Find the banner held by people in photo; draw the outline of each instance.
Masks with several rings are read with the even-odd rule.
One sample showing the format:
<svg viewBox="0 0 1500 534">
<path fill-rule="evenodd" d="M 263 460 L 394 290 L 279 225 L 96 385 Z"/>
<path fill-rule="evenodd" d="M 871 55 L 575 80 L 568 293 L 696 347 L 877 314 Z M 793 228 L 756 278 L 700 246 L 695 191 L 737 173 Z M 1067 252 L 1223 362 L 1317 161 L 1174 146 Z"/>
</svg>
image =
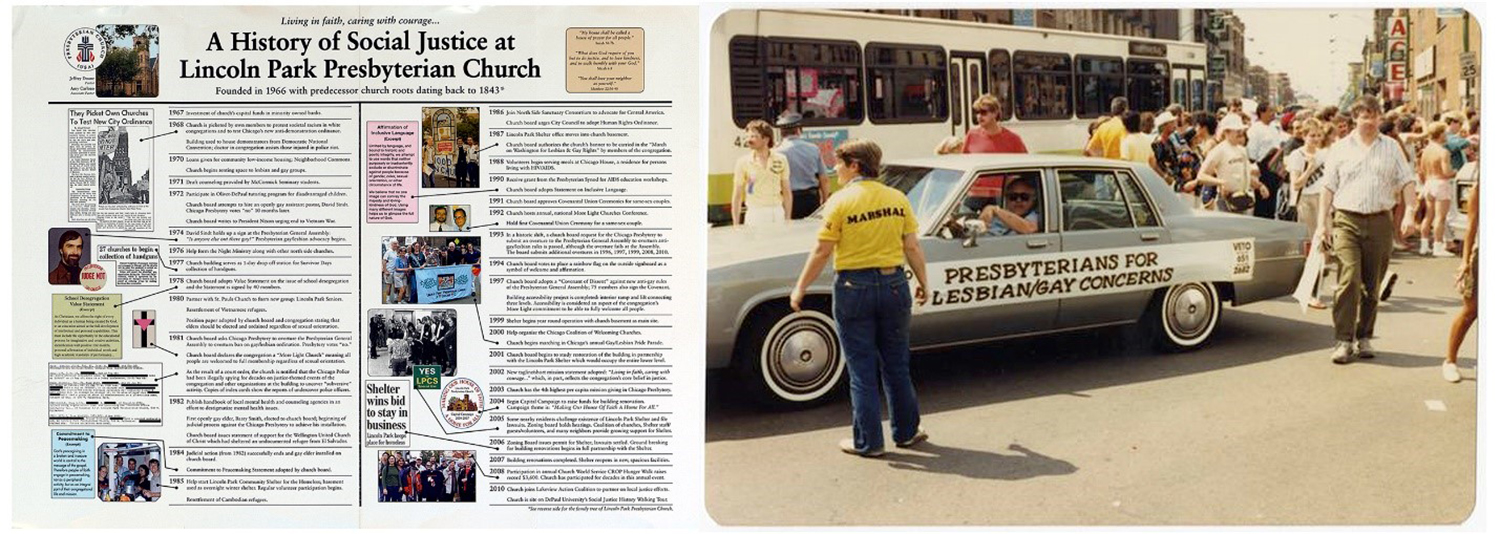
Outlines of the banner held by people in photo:
<svg viewBox="0 0 1500 534">
<path fill-rule="evenodd" d="M 468 264 L 460 264 L 445 266 L 420 268 L 415 271 L 415 278 L 417 290 L 417 299 L 419 303 L 429 304 L 467 297 L 473 295 L 473 266 Z"/>
</svg>

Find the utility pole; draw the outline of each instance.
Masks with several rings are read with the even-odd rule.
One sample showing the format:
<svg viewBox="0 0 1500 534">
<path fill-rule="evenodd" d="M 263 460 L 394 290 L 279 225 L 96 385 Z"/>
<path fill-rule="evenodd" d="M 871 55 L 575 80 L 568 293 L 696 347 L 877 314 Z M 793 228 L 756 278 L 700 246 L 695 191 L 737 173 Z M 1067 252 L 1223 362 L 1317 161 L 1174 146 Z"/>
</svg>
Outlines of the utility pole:
<svg viewBox="0 0 1500 534">
<path fill-rule="evenodd" d="M 1464 108 L 1469 109 L 1477 109 L 1476 105 L 1477 99 L 1474 93 L 1474 84 L 1475 78 L 1467 78 L 1463 80 L 1465 87 Z M 1470 14 L 1468 10 L 1464 10 L 1462 22 L 1463 26 L 1462 30 L 1463 34 L 1463 51 L 1466 55 L 1471 52 L 1470 33 Z"/>
</svg>

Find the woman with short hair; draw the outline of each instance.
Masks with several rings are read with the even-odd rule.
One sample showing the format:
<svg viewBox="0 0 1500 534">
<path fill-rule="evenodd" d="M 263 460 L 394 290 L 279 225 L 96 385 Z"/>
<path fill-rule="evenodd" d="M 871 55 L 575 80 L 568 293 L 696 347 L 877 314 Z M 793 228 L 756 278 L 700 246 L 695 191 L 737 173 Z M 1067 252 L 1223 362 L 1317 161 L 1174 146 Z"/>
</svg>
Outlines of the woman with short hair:
<svg viewBox="0 0 1500 534">
<path fill-rule="evenodd" d="M 1013 131 L 1006 128 L 999 123 L 1001 108 L 999 100 L 992 95 L 986 94 L 976 99 L 971 106 L 977 125 L 968 132 L 964 140 L 963 153 L 1027 153 L 1028 151 L 1022 139 Z"/>
<path fill-rule="evenodd" d="M 835 172 L 842 187 L 823 207 L 824 222 L 815 247 L 804 266 L 790 297 L 790 307 L 798 312 L 807 289 L 832 257 L 836 273 L 833 292 L 833 311 L 838 337 L 850 379 L 850 393 L 853 415 L 853 437 L 840 442 L 842 452 L 867 457 L 884 455 L 884 439 L 881 422 L 881 393 L 883 388 L 891 413 L 892 438 L 897 447 L 909 448 L 925 440 L 910 372 L 909 326 L 912 306 L 925 303 L 927 296 L 926 261 L 917 237 L 918 219 L 904 193 L 879 181 L 882 151 L 873 141 L 858 139 L 846 142 L 835 150 Z M 909 266 L 917 285 L 914 295 L 910 290 L 903 264 Z"/>
<path fill-rule="evenodd" d="M 1155 168 L 1151 146 L 1152 138 L 1150 134 L 1145 132 L 1154 121 L 1154 114 L 1149 112 L 1139 113 L 1132 110 L 1126 112 L 1120 117 L 1128 134 L 1120 140 L 1120 155 L 1122 160 L 1146 163 Z"/>
</svg>

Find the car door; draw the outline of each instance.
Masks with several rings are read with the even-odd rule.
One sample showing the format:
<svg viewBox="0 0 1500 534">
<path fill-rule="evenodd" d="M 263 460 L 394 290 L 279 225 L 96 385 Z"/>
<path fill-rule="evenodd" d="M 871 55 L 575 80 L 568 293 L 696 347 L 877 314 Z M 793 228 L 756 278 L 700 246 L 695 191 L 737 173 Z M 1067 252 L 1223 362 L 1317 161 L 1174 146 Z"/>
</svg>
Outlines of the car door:
<svg viewBox="0 0 1500 534">
<path fill-rule="evenodd" d="M 1079 258 L 1076 270 L 1077 287 L 1059 303 L 1058 328 L 1070 328 L 1133 321 L 1143 312 L 1154 290 L 1150 285 L 1135 289 L 1123 286 L 1119 275 L 1155 267 L 1143 253 L 1149 253 L 1151 248 L 1170 242 L 1170 235 L 1161 224 L 1159 214 L 1135 175 L 1125 170 L 1103 167 L 1058 169 L 1056 173 L 1061 209 L 1061 245 L 1066 257 Z"/>
<path fill-rule="evenodd" d="M 1060 252 L 1060 239 L 1048 214 L 1055 211 L 1055 195 L 1048 193 L 1042 169 L 1009 169 L 979 172 L 949 209 L 949 221 L 973 220 L 989 205 L 1004 206 L 1004 201 L 996 201 L 1013 180 L 1026 180 L 1036 185 L 1035 209 L 1038 229 L 1035 233 L 1002 235 L 985 232 L 969 240 L 965 236 L 943 231 L 936 232 L 923 242 L 928 264 L 928 278 L 933 290 L 929 304 L 913 317 L 912 342 L 914 346 L 939 346 L 992 339 L 1052 329 L 1056 318 L 1058 301 L 1055 296 L 1017 296 L 1013 290 L 1002 297 L 1006 284 L 1023 282 L 998 277 L 1004 265 L 1023 261 L 1028 257 Z"/>
</svg>

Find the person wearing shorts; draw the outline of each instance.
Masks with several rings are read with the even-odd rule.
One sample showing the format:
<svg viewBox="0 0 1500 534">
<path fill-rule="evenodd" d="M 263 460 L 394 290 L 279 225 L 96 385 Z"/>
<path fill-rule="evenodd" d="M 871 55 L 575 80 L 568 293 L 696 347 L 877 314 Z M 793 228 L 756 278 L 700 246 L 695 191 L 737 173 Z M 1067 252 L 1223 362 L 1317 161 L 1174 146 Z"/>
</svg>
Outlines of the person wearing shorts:
<svg viewBox="0 0 1500 534">
<path fill-rule="evenodd" d="M 1420 190 L 1427 209 L 1420 225 L 1422 237 L 1419 254 L 1424 255 L 1431 254 L 1436 257 L 1451 257 L 1455 255 L 1447 251 L 1445 235 L 1446 231 L 1446 218 L 1452 199 L 1451 182 L 1457 171 L 1451 166 L 1451 159 L 1448 151 L 1443 144 L 1447 131 L 1445 126 L 1438 121 L 1428 125 L 1425 134 L 1429 142 L 1421 152 L 1418 161 L 1418 171 L 1423 180 Z"/>
<path fill-rule="evenodd" d="M 1478 305 L 1479 277 L 1480 272 L 1477 233 L 1479 222 L 1479 187 L 1477 184 L 1470 193 L 1468 200 L 1468 227 L 1463 244 L 1462 259 L 1457 276 L 1456 284 L 1463 301 L 1463 307 L 1455 317 L 1450 332 L 1447 355 L 1441 369 L 1445 380 L 1455 383 L 1462 381 L 1457 365 L 1457 353 L 1469 329 L 1477 318 Z"/>
</svg>

